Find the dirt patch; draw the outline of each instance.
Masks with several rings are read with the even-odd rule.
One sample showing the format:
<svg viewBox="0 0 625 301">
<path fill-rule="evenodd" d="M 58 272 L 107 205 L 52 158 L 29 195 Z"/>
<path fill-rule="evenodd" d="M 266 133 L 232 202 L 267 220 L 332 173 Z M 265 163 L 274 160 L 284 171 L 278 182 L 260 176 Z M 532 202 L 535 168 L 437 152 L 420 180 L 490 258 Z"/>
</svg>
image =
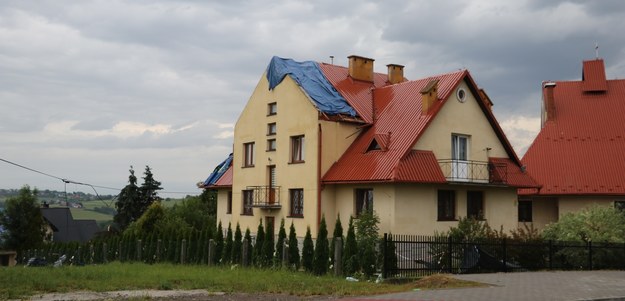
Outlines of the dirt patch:
<svg viewBox="0 0 625 301">
<path fill-rule="evenodd" d="M 481 283 L 463 280 L 457 279 L 449 275 L 441 274 L 436 274 L 429 276 L 425 277 L 418 280 L 414 283 L 414 288 L 419 289 L 443 289 L 450 288 L 473 287 L 479 287 L 486 286 L 485 284 Z"/>
<path fill-rule="evenodd" d="M 33 296 L 27 300 L 38 301 L 79 300 L 158 300 L 162 301 L 169 300 L 184 300 L 207 301 L 229 301 L 233 300 L 252 301 L 289 301 L 306 300 L 310 301 L 323 300 L 334 300 L 340 298 L 335 296 L 308 296 L 304 297 L 279 294 L 253 294 L 233 293 L 211 292 L 204 290 L 134 290 L 132 291 L 94 292 L 53 293 Z"/>
</svg>

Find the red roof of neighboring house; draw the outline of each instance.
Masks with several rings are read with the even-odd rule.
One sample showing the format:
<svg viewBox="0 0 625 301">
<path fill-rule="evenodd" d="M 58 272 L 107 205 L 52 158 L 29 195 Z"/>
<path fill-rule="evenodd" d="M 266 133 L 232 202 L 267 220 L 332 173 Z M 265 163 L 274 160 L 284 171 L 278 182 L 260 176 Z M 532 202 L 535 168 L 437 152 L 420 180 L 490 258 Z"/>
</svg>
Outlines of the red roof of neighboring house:
<svg viewBox="0 0 625 301">
<path fill-rule="evenodd" d="M 232 186 L 233 180 L 233 168 L 231 164 L 230 166 L 227 170 L 215 183 L 213 187 L 213 188 L 230 187 Z"/>
<path fill-rule="evenodd" d="M 354 101 L 365 103 L 365 107 L 375 107 L 375 112 L 371 118 L 373 122 L 369 127 L 364 127 L 363 131 L 342 156 L 321 179 L 326 183 L 383 182 L 447 183 L 433 152 L 411 150 L 413 146 L 461 81 L 466 80 L 476 98 L 482 96 L 467 70 L 463 70 L 413 81 L 407 81 L 397 84 L 384 86 L 372 89 L 371 83 L 366 90 L 360 87 L 362 83 L 353 81 L 348 77 L 346 68 L 326 64 L 322 69 L 327 78 L 350 103 Z M 484 100 L 478 102 L 511 158 L 510 162 L 520 170 L 519 160 Z M 422 114 L 421 90 L 433 80 L 438 80 L 438 101 L 427 114 Z M 523 187 L 530 182 L 531 187 L 539 186 L 525 173 L 518 178 L 527 177 L 523 180 L 517 179 L 515 183 L 523 183 Z M 380 145 L 381 150 L 368 150 L 374 138 Z M 351 100 L 347 95 L 359 95 Z M 357 86 L 346 84 L 355 82 Z M 381 78 L 376 84 L 381 83 Z M 370 105 L 373 99 L 374 105 Z"/>
<path fill-rule="evenodd" d="M 583 68 L 583 81 L 556 81 L 553 93 L 555 113 L 545 124 L 521 161 L 527 166 L 527 171 L 543 186 L 537 194 L 544 195 L 625 195 L 625 124 L 623 120 L 625 113 L 625 80 L 605 80 L 605 73 L 602 60 L 584 61 Z M 533 192 L 524 190 L 521 194 L 530 194 Z"/>
</svg>

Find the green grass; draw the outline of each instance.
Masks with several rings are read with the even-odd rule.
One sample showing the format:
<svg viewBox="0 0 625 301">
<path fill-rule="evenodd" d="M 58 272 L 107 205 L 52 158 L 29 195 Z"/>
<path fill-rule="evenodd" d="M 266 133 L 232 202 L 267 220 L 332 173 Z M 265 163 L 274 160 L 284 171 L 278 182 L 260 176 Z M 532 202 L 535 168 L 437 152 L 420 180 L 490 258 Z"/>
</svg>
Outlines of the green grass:
<svg viewBox="0 0 625 301">
<path fill-rule="evenodd" d="M 113 220 L 113 215 L 109 215 L 94 211 L 90 210 L 74 208 L 70 208 L 71 212 L 74 219 L 86 219 L 88 220 L 93 219 L 97 221 L 95 222 L 109 221 Z"/>
<path fill-rule="evenodd" d="M 329 276 L 317 277 L 306 273 L 275 270 L 262 270 L 242 268 L 233 269 L 222 267 L 193 266 L 164 264 L 150 265 L 135 263 L 116 263 L 79 267 L 72 266 L 33 268 L 14 267 L 10 268 L 0 268 L 0 299 L 16 299 L 44 293 L 79 291 L 94 291 L 99 292 L 121 290 L 148 289 L 164 290 L 177 289 L 205 289 L 210 292 L 269 293 L 278 293 L 302 296 L 319 295 L 331 295 L 346 296 L 378 294 L 411 290 L 409 285 L 377 284 L 369 282 L 349 282 L 344 279 Z"/>
</svg>

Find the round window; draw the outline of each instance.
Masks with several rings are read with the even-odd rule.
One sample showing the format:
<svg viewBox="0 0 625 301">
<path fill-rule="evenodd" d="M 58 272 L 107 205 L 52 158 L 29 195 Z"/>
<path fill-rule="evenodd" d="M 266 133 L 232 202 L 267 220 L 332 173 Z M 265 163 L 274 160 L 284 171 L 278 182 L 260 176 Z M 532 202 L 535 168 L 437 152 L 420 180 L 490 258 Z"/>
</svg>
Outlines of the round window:
<svg viewBox="0 0 625 301">
<path fill-rule="evenodd" d="M 466 93 L 464 89 L 462 88 L 458 88 L 456 94 L 456 98 L 457 96 L 458 101 L 464 103 L 466 99 Z"/>
</svg>

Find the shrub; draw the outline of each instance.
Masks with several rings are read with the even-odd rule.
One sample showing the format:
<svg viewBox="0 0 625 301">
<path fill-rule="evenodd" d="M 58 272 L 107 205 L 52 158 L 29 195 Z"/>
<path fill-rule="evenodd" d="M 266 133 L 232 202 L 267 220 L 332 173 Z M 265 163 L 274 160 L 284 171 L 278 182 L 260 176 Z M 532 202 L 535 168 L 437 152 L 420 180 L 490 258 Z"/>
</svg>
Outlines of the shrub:
<svg viewBox="0 0 625 301">
<path fill-rule="evenodd" d="M 265 238 L 264 228 L 261 219 L 256 234 L 256 240 L 254 246 L 253 254 L 252 258 L 255 265 L 261 267 L 263 266 L 263 255 L 262 251 Z"/>
<path fill-rule="evenodd" d="M 280 266 L 282 262 L 284 247 L 285 242 L 287 237 L 286 238 L 285 222 L 284 217 L 281 221 L 277 240 L 276 244 L 275 259 L 274 257 L 275 266 Z"/>
<path fill-rule="evenodd" d="M 226 237 L 224 242 L 224 246 L 222 254 L 222 263 L 227 264 L 231 263 L 232 257 L 233 236 L 233 233 L 231 228 L 231 224 L 229 221 Z"/>
<path fill-rule="evenodd" d="M 354 221 L 353 217 L 350 218 L 347 235 L 346 237 L 344 250 L 343 257 L 343 271 L 345 275 L 352 275 L 360 270 L 360 266 L 358 258 L 358 247 L 355 234 Z"/>
<path fill-rule="evenodd" d="M 262 266 L 267 267 L 271 267 L 273 262 L 274 254 L 274 231 L 272 223 L 267 223 L 266 228 L 265 234 L 265 238 L 263 242 L 262 251 Z"/>
<path fill-rule="evenodd" d="M 326 274 L 328 270 L 329 258 L 329 248 L 327 236 L 328 234 L 327 228 L 324 215 L 322 216 L 316 241 L 315 246 L 313 262 L 313 273 L 317 275 L 322 275 Z"/>
<path fill-rule="evenodd" d="M 332 237 L 333 238 L 329 241 L 330 247 L 330 254 L 329 252 L 330 260 L 330 264 L 334 264 L 335 260 L 334 255 L 335 257 L 335 238 L 339 237 L 343 239 L 343 247 L 345 243 L 345 239 L 343 237 L 343 230 L 340 218 L 340 215 L 338 215 L 335 224 L 334 231 Z"/>
<path fill-rule="evenodd" d="M 215 244 L 214 263 L 217 264 L 221 262 L 224 245 L 223 230 L 221 221 L 219 221 L 217 229 L 215 235 Z"/>
<path fill-rule="evenodd" d="M 310 227 L 307 227 L 307 231 L 304 240 L 303 244 L 302 257 L 302 267 L 303 265 L 305 271 L 311 272 L 313 271 L 314 249 L 313 243 L 310 230 Z"/>
<path fill-rule="evenodd" d="M 289 266 L 295 269 L 296 270 L 298 270 L 300 266 L 300 256 L 298 242 L 296 233 L 293 222 L 290 227 L 289 237 L 288 241 L 289 249 Z"/>
<path fill-rule="evenodd" d="M 237 264 L 241 263 L 242 251 L 242 235 L 239 223 L 237 221 L 237 223 L 232 246 L 232 256 L 231 256 L 233 264 Z"/>
<path fill-rule="evenodd" d="M 366 278 L 373 276 L 377 269 L 377 264 L 376 247 L 379 240 L 378 236 L 379 226 L 378 228 L 379 218 L 373 210 L 364 210 L 360 215 L 356 223 L 356 237 L 358 245 L 358 254 L 360 257 L 362 271 Z"/>
</svg>

